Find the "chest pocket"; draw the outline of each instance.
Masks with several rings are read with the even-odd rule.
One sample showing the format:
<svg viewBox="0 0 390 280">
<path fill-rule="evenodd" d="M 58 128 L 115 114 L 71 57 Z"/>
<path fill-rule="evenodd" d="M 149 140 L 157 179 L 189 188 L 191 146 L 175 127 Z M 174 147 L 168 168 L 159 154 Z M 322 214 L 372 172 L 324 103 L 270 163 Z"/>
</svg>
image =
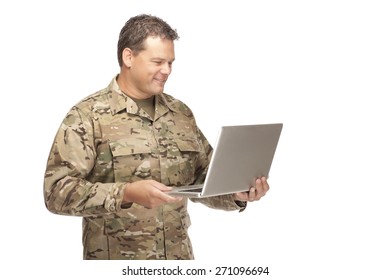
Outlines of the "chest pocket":
<svg viewBox="0 0 390 280">
<path fill-rule="evenodd" d="M 185 185 L 189 185 L 195 181 L 195 174 L 197 166 L 199 156 L 201 152 L 201 147 L 199 143 L 196 138 L 173 138 L 167 152 L 167 165 L 166 176 L 168 179 L 170 185 L 180 186 Z"/>
<path fill-rule="evenodd" d="M 142 138 L 129 138 L 125 139 L 121 139 L 109 142 L 110 149 L 113 157 L 113 166 L 115 177 L 115 182 L 130 182 L 139 180 L 149 178 L 151 174 L 151 163 L 150 165 L 151 150 L 150 145 L 148 139 Z"/>
</svg>

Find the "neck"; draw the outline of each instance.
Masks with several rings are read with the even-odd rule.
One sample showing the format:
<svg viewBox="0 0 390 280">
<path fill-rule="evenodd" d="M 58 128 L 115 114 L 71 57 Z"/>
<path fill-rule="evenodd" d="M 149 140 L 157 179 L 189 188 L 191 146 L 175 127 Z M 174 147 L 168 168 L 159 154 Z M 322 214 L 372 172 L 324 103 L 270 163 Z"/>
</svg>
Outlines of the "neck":
<svg viewBox="0 0 390 280">
<path fill-rule="evenodd" d="M 140 92 L 135 88 L 134 87 L 132 83 L 125 79 L 124 75 L 121 70 L 121 72 L 118 76 L 117 81 L 118 85 L 122 92 L 126 94 L 128 96 L 135 99 L 140 100 L 151 98 L 154 96 L 152 95 L 146 95 L 141 92 Z"/>
</svg>

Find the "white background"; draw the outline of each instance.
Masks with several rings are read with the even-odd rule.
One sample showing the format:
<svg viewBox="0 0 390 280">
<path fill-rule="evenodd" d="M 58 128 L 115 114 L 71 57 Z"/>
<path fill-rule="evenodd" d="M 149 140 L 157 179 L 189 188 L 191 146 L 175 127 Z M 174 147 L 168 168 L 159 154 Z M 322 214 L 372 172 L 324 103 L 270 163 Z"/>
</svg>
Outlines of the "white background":
<svg viewBox="0 0 390 280">
<path fill-rule="evenodd" d="M 89 277 L 97 279 L 125 279 L 120 270 L 133 262 L 82 262 L 81 218 L 54 215 L 46 211 L 43 200 L 43 178 L 47 157 L 57 128 L 70 107 L 84 97 L 106 86 L 119 70 L 116 58 L 116 45 L 119 31 L 128 18 L 143 12 L 164 18 L 182 37 L 176 44 L 176 59 L 173 72 L 164 91 L 186 102 L 195 113 L 199 125 L 212 144 L 220 125 L 283 122 L 284 127 L 269 178 L 271 190 L 260 202 L 250 204 L 244 213 L 231 213 L 213 210 L 200 205 L 190 204 L 192 223 L 190 231 L 196 258 L 194 262 L 180 262 L 182 266 L 212 268 L 216 266 L 269 266 L 270 274 L 265 279 L 389 279 L 390 245 L 389 215 L 390 115 L 388 96 L 390 88 L 390 8 L 386 1 L 349 1 L 345 0 L 311 1 L 205 1 L 70 1 L 1 1 L 0 8 L 1 133 L 2 221 L 1 232 L 3 260 L 1 274 L 8 274 L 7 279 L 51 278 L 62 279 Z M 161 267 L 161 261 L 136 264 Z M 178 263 L 165 262 L 175 267 Z"/>
</svg>

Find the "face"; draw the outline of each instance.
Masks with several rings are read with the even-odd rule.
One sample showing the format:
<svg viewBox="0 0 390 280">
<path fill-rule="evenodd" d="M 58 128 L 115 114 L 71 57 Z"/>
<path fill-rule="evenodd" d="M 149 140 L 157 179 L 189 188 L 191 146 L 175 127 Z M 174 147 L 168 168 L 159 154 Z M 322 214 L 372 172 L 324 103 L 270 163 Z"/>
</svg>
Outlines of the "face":
<svg viewBox="0 0 390 280">
<path fill-rule="evenodd" d="M 126 78 L 130 93 L 133 97 L 141 99 L 147 98 L 162 93 L 164 89 L 164 86 L 172 70 L 172 65 L 175 58 L 174 51 L 174 45 L 173 41 L 159 38 L 160 37 L 149 37 L 145 40 L 144 45 L 145 49 L 141 51 L 136 55 L 128 49 L 124 51 L 124 56 L 126 56 L 124 63 L 129 69 L 126 74 Z"/>
</svg>

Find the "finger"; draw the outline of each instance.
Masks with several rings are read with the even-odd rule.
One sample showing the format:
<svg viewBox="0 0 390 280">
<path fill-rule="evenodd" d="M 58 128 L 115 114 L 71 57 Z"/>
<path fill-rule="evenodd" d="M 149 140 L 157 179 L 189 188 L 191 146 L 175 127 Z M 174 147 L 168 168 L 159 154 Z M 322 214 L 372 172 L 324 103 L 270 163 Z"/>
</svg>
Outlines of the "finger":
<svg viewBox="0 0 390 280">
<path fill-rule="evenodd" d="M 248 199 L 249 201 L 253 201 L 256 200 L 256 196 L 257 190 L 256 192 L 256 187 L 251 187 L 249 191 Z"/>
<path fill-rule="evenodd" d="M 250 190 L 250 194 L 253 192 L 252 196 L 250 196 L 250 201 L 255 201 L 260 199 L 263 190 L 262 189 L 262 183 L 259 177 L 255 182 L 255 186 L 251 187 Z"/>
<path fill-rule="evenodd" d="M 262 177 L 261 180 L 263 185 L 263 189 L 265 190 L 266 193 L 269 189 L 269 185 L 267 181 L 266 177 Z"/>
<path fill-rule="evenodd" d="M 258 200 L 265 195 L 268 190 L 269 190 L 269 186 L 265 177 L 263 177 L 261 178 L 256 180 L 256 198 L 254 199 Z"/>
<path fill-rule="evenodd" d="M 183 198 L 179 196 L 171 196 L 163 192 L 160 192 L 159 197 L 161 200 L 167 203 L 175 203 L 181 201 Z"/>
<path fill-rule="evenodd" d="M 183 199 L 180 197 L 173 197 L 169 198 L 163 197 L 155 197 L 149 201 L 145 206 L 146 207 L 150 209 L 163 205 L 163 204 L 174 203 L 180 202 Z"/>
<path fill-rule="evenodd" d="M 168 191 L 172 190 L 172 187 L 167 186 L 161 183 L 156 181 L 152 181 L 152 184 L 153 186 L 161 191 Z"/>
</svg>

